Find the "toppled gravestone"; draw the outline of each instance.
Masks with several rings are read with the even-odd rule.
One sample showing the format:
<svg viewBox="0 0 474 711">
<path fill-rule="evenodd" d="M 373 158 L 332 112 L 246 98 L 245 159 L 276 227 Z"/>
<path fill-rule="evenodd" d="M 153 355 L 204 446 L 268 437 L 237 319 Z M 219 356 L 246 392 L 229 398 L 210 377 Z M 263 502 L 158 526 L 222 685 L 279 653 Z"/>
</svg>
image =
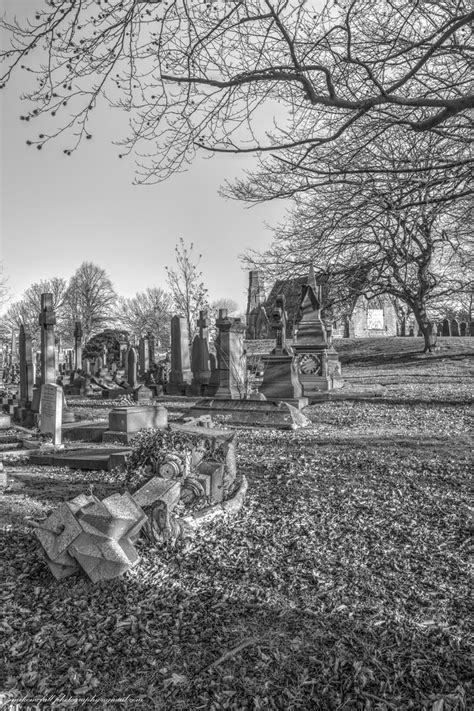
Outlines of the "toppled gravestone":
<svg viewBox="0 0 474 711">
<path fill-rule="evenodd" d="M 153 543 L 175 543 L 177 539 L 191 535 L 201 525 L 219 516 L 239 510 L 243 503 L 247 487 L 245 477 L 235 487 L 236 467 L 236 435 L 227 431 L 188 425 L 166 431 L 160 430 L 143 436 L 155 437 L 158 453 L 153 467 L 147 467 L 129 480 L 134 493 L 114 494 L 101 501 L 93 495 L 81 495 L 69 502 L 62 504 L 44 522 L 36 525 L 35 532 L 41 544 L 46 561 L 55 578 L 60 580 L 82 569 L 93 582 L 111 579 L 121 575 L 138 563 L 139 557 L 134 545 L 141 531 Z"/>
</svg>

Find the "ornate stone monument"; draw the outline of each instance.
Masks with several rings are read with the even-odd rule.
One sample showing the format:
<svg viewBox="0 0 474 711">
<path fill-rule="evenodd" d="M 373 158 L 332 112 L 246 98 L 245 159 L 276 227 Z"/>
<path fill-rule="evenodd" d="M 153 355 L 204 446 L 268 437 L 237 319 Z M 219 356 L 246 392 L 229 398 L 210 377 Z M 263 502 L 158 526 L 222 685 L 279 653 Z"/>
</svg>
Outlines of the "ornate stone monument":
<svg viewBox="0 0 474 711">
<path fill-rule="evenodd" d="M 341 386 L 340 366 L 337 368 L 338 358 L 328 336 L 327 329 L 321 318 L 321 287 L 317 285 L 312 265 L 311 266 L 307 284 L 302 287 L 301 301 L 295 341 L 292 347 L 297 356 L 299 376 L 303 389 L 303 396 L 310 397 L 316 395 L 320 392 L 332 389 L 336 384 L 333 379 L 336 369 L 337 371 L 337 385 Z M 327 366 L 330 360 L 331 365 Z"/>
</svg>

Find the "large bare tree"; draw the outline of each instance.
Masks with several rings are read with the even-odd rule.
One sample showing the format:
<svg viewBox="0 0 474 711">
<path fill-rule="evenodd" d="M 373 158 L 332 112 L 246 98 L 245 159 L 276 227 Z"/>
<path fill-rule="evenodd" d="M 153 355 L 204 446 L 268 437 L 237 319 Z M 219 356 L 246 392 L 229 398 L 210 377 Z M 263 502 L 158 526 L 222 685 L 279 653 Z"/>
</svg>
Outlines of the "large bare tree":
<svg viewBox="0 0 474 711">
<path fill-rule="evenodd" d="M 442 147 L 442 139 L 428 134 L 407 144 L 392 140 L 382 139 L 369 147 L 369 159 L 361 149 L 350 179 L 329 182 L 317 190 L 296 193 L 287 223 L 276 229 L 273 246 L 262 255 L 251 251 L 246 260 L 254 267 L 273 268 L 273 272 L 287 273 L 313 262 L 329 276 L 333 292 L 340 288 L 341 302 L 344 307 L 362 293 L 369 297 L 387 294 L 407 306 L 414 314 L 425 339 L 425 350 L 431 350 L 430 308 L 453 296 L 473 289 L 473 271 L 472 208 L 468 199 L 445 200 L 444 187 L 435 170 L 416 179 L 414 171 L 409 178 L 400 168 L 409 166 L 414 170 Z M 357 168 L 367 160 L 375 162 L 377 157 L 386 170 L 369 177 Z M 265 189 L 268 175 L 256 175 L 251 190 Z M 457 180 L 453 178 L 452 190 L 456 190 Z"/>
<path fill-rule="evenodd" d="M 102 100 L 130 114 L 130 133 L 124 142 L 123 153 L 134 152 L 139 156 L 138 181 L 153 182 L 181 169 L 198 151 L 269 152 L 286 160 L 285 151 L 295 149 L 297 161 L 316 158 L 320 149 L 343 140 L 348 131 L 355 129 L 369 141 L 384 131 L 433 132 L 464 142 L 474 101 L 470 75 L 472 6 L 465 0 L 329 0 L 324 6 L 317 0 L 208 0 L 167 0 L 48 0 L 24 24 L 7 17 L 0 24 L 11 43 L 3 53 L 3 84 L 17 71 L 34 72 L 37 85 L 25 94 L 29 104 L 23 119 L 32 121 L 43 114 L 49 114 L 48 127 L 32 133 L 30 143 L 38 148 L 62 134 L 64 153 L 72 152 L 81 140 L 93 137 L 93 113 Z"/>
</svg>

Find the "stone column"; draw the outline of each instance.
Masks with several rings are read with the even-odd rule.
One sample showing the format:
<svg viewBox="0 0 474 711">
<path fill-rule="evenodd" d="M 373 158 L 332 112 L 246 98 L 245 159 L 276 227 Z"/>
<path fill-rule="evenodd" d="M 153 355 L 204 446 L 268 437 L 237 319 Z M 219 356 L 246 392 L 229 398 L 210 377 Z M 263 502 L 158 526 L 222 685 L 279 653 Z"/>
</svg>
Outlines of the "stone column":
<svg viewBox="0 0 474 711">
<path fill-rule="evenodd" d="M 187 325 L 185 317 L 180 316 L 174 316 L 171 320 L 171 368 L 167 390 L 167 394 L 173 394 L 184 395 L 186 392 L 186 387 L 191 381 L 192 376 L 190 364 L 189 343 L 189 338 Z"/>
<path fill-rule="evenodd" d="M 74 361 L 74 366 L 76 370 L 82 369 L 82 342 L 83 332 L 81 322 L 77 321 L 75 322 L 74 337 L 74 354 L 75 352 Z"/>
<path fill-rule="evenodd" d="M 12 331 L 11 344 L 11 365 L 14 365 L 18 363 L 17 342 L 16 337 L 16 333 Z"/>
<path fill-rule="evenodd" d="M 241 399 L 245 398 L 247 376 L 246 359 L 244 345 L 244 337 L 246 330 L 240 319 L 228 318 L 227 309 L 220 309 L 216 323 L 219 333 L 216 343 L 217 355 L 217 368 L 219 376 L 219 384 L 214 396 L 218 398 Z"/>
<path fill-rule="evenodd" d="M 156 345 L 155 338 L 151 332 L 147 332 L 148 343 L 149 365 L 151 369 L 156 362 Z"/>
</svg>

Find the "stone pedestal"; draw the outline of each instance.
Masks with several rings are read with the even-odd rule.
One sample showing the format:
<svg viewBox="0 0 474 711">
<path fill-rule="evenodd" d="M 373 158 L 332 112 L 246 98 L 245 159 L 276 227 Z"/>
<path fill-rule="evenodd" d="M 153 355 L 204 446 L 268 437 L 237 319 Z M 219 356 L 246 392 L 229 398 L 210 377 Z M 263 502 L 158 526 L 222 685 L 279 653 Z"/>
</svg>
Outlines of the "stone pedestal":
<svg viewBox="0 0 474 711">
<path fill-rule="evenodd" d="M 108 442 L 119 441 L 127 445 L 141 429 L 156 428 L 165 428 L 168 422 L 167 411 L 165 407 L 149 405 L 140 407 L 128 407 L 114 408 L 109 414 L 109 431 L 105 432 L 103 436 L 103 442 Z"/>
<path fill-rule="evenodd" d="M 218 336 L 216 340 L 217 364 L 217 373 L 211 375 L 211 381 L 213 376 L 218 380 L 218 386 L 214 394 L 214 398 L 235 399 L 244 399 L 246 392 L 246 385 L 247 375 L 246 358 L 244 346 L 244 337 L 246 328 L 240 319 L 228 318 L 226 309 L 220 309 L 216 325 L 218 329 Z"/>
</svg>

